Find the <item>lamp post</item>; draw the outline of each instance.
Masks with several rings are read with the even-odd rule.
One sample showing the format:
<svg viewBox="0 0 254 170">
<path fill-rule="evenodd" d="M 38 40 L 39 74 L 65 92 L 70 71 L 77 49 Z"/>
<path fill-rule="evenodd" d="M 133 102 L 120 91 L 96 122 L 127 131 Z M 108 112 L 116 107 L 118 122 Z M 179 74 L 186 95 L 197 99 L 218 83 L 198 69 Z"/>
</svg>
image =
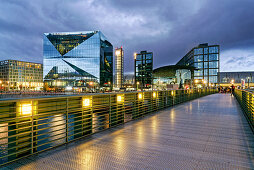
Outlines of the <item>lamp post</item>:
<svg viewBox="0 0 254 170">
<path fill-rule="evenodd" d="M 140 83 L 138 81 L 137 83 L 137 89 L 138 91 L 138 87 Z"/>
<path fill-rule="evenodd" d="M 203 79 L 204 88 L 205 86 L 206 88 L 207 80 Z"/>
</svg>

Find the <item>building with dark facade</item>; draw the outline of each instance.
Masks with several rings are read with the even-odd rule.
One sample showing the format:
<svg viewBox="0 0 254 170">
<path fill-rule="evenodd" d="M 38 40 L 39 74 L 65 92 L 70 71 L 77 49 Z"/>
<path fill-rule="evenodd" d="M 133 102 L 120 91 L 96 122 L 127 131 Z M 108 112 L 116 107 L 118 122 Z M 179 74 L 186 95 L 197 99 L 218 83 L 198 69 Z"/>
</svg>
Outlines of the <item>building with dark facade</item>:
<svg viewBox="0 0 254 170">
<path fill-rule="evenodd" d="M 135 83 L 138 89 L 139 88 L 141 89 L 146 88 L 150 88 L 152 87 L 153 77 L 152 79 L 153 65 L 153 54 L 152 52 L 142 51 L 138 54 L 134 53 L 135 67 Z"/>
<path fill-rule="evenodd" d="M 43 77 L 42 64 L 38 63 L 27 62 L 14 60 L 3 60 L 5 61 L 0 61 L 0 90 L 3 91 L 23 91 L 38 90 L 42 90 L 43 86 Z"/>
<path fill-rule="evenodd" d="M 158 90 L 167 89 L 175 89 L 188 88 L 192 86 L 193 85 L 193 81 L 194 73 L 195 68 L 191 66 L 171 65 L 167 66 L 163 66 L 153 70 L 153 85 L 155 89 L 160 89 Z"/>
<path fill-rule="evenodd" d="M 194 80 L 196 80 L 196 82 L 204 82 L 208 85 L 209 84 L 217 84 L 218 82 L 218 77 L 217 73 L 219 72 L 220 68 L 219 60 L 220 56 L 220 46 L 218 45 L 208 45 L 208 43 L 204 44 L 201 44 L 196 47 L 195 47 L 188 52 L 177 64 L 178 65 L 192 66 L 196 68 L 194 72 Z"/>
<path fill-rule="evenodd" d="M 44 34 L 43 47 L 43 78 L 47 87 L 50 89 L 57 89 L 64 90 L 66 87 L 74 89 L 79 89 L 80 91 L 90 89 L 98 89 L 101 87 L 110 87 L 113 83 L 113 46 L 103 34 L 99 31 L 88 31 L 84 32 L 69 32 L 47 33 Z"/>
<path fill-rule="evenodd" d="M 220 85 L 225 86 L 223 85 L 228 86 L 233 83 L 233 84 L 238 85 L 240 86 L 243 82 L 247 88 L 249 86 L 254 86 L 254 71 L 251 72 L 219 72 L 218 74 L 219 80 Z"/>
</svg>

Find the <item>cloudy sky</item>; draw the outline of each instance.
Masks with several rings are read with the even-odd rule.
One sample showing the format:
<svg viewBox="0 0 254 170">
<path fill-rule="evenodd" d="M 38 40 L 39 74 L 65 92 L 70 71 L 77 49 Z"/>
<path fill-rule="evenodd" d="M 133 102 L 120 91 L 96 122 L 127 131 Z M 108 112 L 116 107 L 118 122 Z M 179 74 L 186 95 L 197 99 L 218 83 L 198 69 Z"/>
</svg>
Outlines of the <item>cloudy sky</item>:
<svg viewBox="0 0 254 170">
<path fill-rule="evenodd" d="M 133 53 L 145 50 L 154 52 L 154 68 L 170 64 L 174 64 L 188 52 L 193 47 L 201 43 L 217 44 L 221 45 L 221 71 L 254 71 L 254 0 L 145 0 L 0 0 L 0 59 L 14 59 L 28 61 L 38 62 L 42 63 L 43 53 L 42 38 L 43 33 L 48 32 L 75 31 L 100 30 L 112 43 L 116 47 L 124 46 L 125 53 L 125 72 L 133 72 Z"/>
</svg>

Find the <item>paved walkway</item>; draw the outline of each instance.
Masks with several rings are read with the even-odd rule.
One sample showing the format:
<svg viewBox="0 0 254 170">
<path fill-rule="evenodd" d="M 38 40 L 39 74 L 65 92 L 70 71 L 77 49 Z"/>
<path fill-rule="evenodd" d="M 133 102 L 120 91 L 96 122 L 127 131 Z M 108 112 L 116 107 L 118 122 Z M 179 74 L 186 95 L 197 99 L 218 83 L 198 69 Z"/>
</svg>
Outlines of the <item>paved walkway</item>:
<svg viewBox="0 0 254 170">
<path fill-rule="evenodd" d="M 13 164 L 8 165 L 6 168 L 35 169 L 131 169 L 254 169 L 254 136 L 235 99 L 229 95 L 223 94 L 214 94 L 164 110 L 137 121 L 130 122 L 122 126 L 108 130 L 94 135 L 89 138 L 78 141 L 35 156 L 20 160 Z"/>
</svg>

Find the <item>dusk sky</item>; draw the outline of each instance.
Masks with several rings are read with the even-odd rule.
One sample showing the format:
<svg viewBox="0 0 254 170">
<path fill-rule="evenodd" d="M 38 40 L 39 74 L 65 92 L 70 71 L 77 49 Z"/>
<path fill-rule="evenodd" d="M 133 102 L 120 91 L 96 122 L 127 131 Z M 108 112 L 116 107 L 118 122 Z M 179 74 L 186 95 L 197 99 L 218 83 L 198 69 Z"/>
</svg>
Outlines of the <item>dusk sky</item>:
<svg viewBox="0 0 254 170">
<path fill-rule="evenodd" d="M 254 71 L 254 0 L 149 0 L 42 0 L 0 0 L 0 59 L 14 59 L 26 61 L 38 62 L 42 63 L 43 55 L 43 33 L 48 32 L 68 32 L 81 31 L 100 30 L 110 40 L 114 47 L 118 47 L 123 46 L 125 53 L 125 72 L 133 72 L 133 53 L 145 50 L 154 52 L 154 68 L 175 63 L 180 59 L 191 49 L 201 43 L 217 44 L 221 46 L 221 54 L 220 59 L 221 67 L 221 71 Z"/>
</svg>

